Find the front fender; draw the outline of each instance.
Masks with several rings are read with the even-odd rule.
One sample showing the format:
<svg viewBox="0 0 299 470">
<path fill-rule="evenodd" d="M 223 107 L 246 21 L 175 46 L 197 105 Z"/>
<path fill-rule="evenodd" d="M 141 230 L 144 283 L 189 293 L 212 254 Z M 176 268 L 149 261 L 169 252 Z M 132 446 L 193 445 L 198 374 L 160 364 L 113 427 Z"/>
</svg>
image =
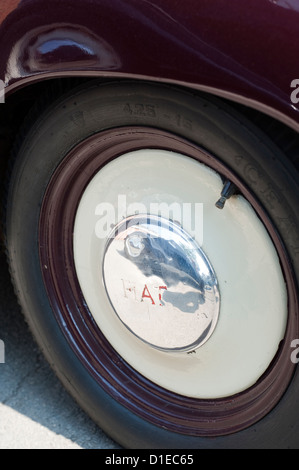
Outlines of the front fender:
<svg viewBox="0 0 299 470">
<path fill-rule="evenodd" d="M 0 40 L 3 45 L 0 60 L 0 78 L 6 83 L 6 92 L 10 93 L 29 82 L 45 78 L 68 76 L 94 76 L 125 77 L 155 80 L 187 86 L 210 92 L 256 108 L 277 118 L 299 131 L 298 105 L 293 98 L 291 85 L 299 75 L 296 59 L 299 55 L 299 4 L 298 0 L 252 0 L 248 2 L 217 0 L 186 0 L 182 2 L 171 0 L 61 0 L 10 0 L 3 3 L 0 9 Z"/>
</svg>

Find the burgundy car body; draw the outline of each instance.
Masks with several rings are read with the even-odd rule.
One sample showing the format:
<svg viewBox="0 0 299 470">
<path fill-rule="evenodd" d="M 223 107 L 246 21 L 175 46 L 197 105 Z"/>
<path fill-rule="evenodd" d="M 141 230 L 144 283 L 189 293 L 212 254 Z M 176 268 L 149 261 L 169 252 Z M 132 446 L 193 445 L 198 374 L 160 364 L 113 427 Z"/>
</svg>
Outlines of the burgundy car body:
<svg viewBox="0 0 299 470">
<path fill-rule="evenodd" d="M 275 420 L 277 439 L 294 442 L 298 449 L 298 438 L 292 436 L 296 416 L 290 403 L 298 403 L 298 374 L 295 385 L 289 386 L 295 369 L 290 360 L 289 346 L 298 335 L 298 300 L 297 287 L 288 253 L 298 275 L 298 189 L 294 163 L 298 169 L 299 95 L 299 71 L 296 66 L 299 55 L 299 0 L 151 0 L 0 0 L 0 88 L 4 83 L 6 104 L 0 107 L 0 178 L 10 154 L 15 163 L 5 196 L 7 252 L 16 288 L 33 331 L 66 387 L 97 422 L 108 422 L 109 433 L 117 438 L 129 430 L 121 441 L 128 445 L 160 444 L 161 435 L 168 446 L 174 435 L 177 443 L 198 445 L 198 439 L 210 438 L 208 446 L 218 445 L 224 436 L 238 446 L 243 445 L 249 435 L 254 443 L 266 434 L 265 443 L 272 441 L 273 427 L 270 415 L 288 387 L 293 401 L 284 400 L 284 408 L 279 408 Z M 281 276 L 281 292 L 285 293 L 285 310 L 289 309 L 287 331 L 283 342 L 280 335 L 278 351 L 264 375 L 242 393 L 209 400 L 199 399 L 160 385 L 139 371 L 117 351 L 90 313 L 88 301 L 81 292 L 75 265 L 75 218 L 80 201 L 89 181 L 104 164 L 133 150 L 148 149 L 155 148 L 178 152 L 208 166 L 226 181 L 232 191 L 238 190 L 252 206 L 270 235 L 279 256 L 275 265 Z M 78 83 L 80 91 L 93 78 L 103 80 L 106 95 L 93 106 L 98 114 L 90 112 L 94 95 L 80 95 L 80 105 L 89 118 L 87 130 L 81 125 L 80 113 L 75 115 L 75 127 L 69 123 L 73 139 L 53 137 L 68 122 L 64 114 L 56 122 L 56 105 L 51 107 L 51 130 L 46 113 L 37 121 L 38 113 L 55 98 L 56 87 L 47 86 L 53 81 L 66 101 Z M 180 113 L 175 115 L 179 122 L 160 125 L 162 113 L 144 117 L 142 106 L 131 121 L 131 107 L 125 104 L 128 95 L 134 96 L 137 86 L 146 97 L 152 87 L 156 108 L 162 109 L 161 96 L 166 92 L 165 113 L 172 108 L 189 111 L 183 126 Z M 116 109 L 108 124 L 104 122 L 110 111 L 116 88 L 122 88 L 122 116 Z M 200 101 L 205 109 L 203 123 L 190 128 L 189 116 L 195 116 Z M 233 120 L 234 107 L 244 111 L 244 119 Z M 282 135 L 282 145 L 272 146 L 271 138 Z M 221 187 L 215 202 L 221 196 L 224 201 L 230 197 Z M 254 134 L 259 126 L 271 137 L 263 142 L 263 132 Z M 232 281 L 228 296 L 231 303 L 236 289 Z M 198 132 L 207 130 L 208 137 L 197 139 Z M 24 137 L 23 144 L 18 150 L 13 144 Z M 239 296 L 244 292 L 246 283 L 243 276 Z M 213 97 L 234 103 L 230 107 Z M 214 146 L 216 130 L 222 134 Z M 130 118 L 122 120 L 128 106 Z M 261 423 L 256 434 L 252 426 Z M 156 88 L 149 81 L 164 85 Z M 247 117 L 256 122 L 252 128 Z M 124 80 L 128 83 L 105 83 Z M 36 182 L 28 189 L 32 177 Z M 183 93 L 173 87 L 184 87 Z M 245 331 L 244 323 L 237 333 Z M 265 168 L 257 168 L 261 160 Z M 263 290 L 259 284 L 254 292 Z M 143 145 L 138 143 L 140 133 Z"/>
<path fill-rule="evenodd" d="M 35 82 L 52 78 L 82 76 L 144 79 L 187 86 L 229 99 L 259 110 L 283 122 L 298 131 L 299 127 L 299 107 L 292 95 L 297 98 L 296 80 L 299 73 L 297 62 L 299 55 L 299 2 L 295 0 L 252 0 L 248 2 L 217 0 L 184 0 L 72 0 L 0 0 L 0 41 L 1 45 L 0 68 L 0 77 L 5 83 L 7 96 L 26 86 Z"/>
</svg>

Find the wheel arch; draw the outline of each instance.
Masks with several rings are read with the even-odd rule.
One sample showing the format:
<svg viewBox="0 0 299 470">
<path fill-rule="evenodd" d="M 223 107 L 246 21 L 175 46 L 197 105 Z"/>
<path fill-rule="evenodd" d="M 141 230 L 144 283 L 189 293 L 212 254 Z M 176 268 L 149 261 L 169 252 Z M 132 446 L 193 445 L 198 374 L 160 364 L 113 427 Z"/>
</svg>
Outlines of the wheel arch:
<svg viewBox="0 0 299 470">
<path fill-rule="evenodd" d="M 282 115 L 276 110 L 266 108 L 256 102 L 251 102 L 244 98 L 237 95 L 228 95 L 222 90 L 207 89 L 206 87 L 194 86 L 190 84 L 178 84 L 165 80 L 160 82 L 156 80 L 145 77 L 111 75 L 107 76 L 76 74 L 65 74 L 57 76 L 53 76 L 33 77 L 19 81 L 13 86 L 8 88 L 5 105 L 0 106 L 0 178 L 4 176 L 6 166 L 19 132 L 29 112 L 35 107 L 36 103 L 42 100 L 46 103 L 49 95 L 55 99 L 55 94 L 59 95 L 64 92 L 70 91 L 76 87 L 97 79 L 104 83 L 108 81 L 118 81 L 131 80 L 129 81 L 156 83 L 162 86 L 170 86 L 193 93 L 203 95 L 224 102 L 231 107 L 236 109 L 257 125 L 276 142 L 278 146 L 284 150 L 288 147 L 287 155 L 294 165 L 299 169 L 299 125 L 295 122 L 290 123 L 287 117 Z"/>
<path fill-rule="evenodd" d="M 155 2 L 118 1 L 100 0 L 67 0 L 62 9 L 60 0 L 50 0 L 41 6 L 41 0 L 15 1 L 5 2 L 0 13 L 0 38 L 4 44 L 0 62 L 0 77 L 5 82 L 7 99 L 21 89 L 34 86 L 41 82 L 77 78 L 81 80 L 93 78 L 119 80 L 124 79 L 154 81 L 187 88 L 193 91 L 208 94 L 265 114 L 299 133 L 298 109 L 291 99 L 293 76 L 293 59 L 298 51 L 298 47 L 291 38 L 298 32 L 297 13 L 265 0 L 255 2 L 247 18 L 238 2 L 234 1 L 229 8 L 223 8 L 222 0 L 218 0 L 213 7 L 205 1 L 200 9 L 194 7 L 193 0 L 188 0 L 187 5 L 159 0 Z M 252 30 L 249 19 L 256 22 L 256 28 Z M 231 34 L 227 35 L 227 24 L 233 28 Z M 268 37 L 273 40 L 269 54 Z M 284 65 L 284 74 L 279 73 Z M 286 36 L 284 27 L 289 30 Z"/>
</svg>

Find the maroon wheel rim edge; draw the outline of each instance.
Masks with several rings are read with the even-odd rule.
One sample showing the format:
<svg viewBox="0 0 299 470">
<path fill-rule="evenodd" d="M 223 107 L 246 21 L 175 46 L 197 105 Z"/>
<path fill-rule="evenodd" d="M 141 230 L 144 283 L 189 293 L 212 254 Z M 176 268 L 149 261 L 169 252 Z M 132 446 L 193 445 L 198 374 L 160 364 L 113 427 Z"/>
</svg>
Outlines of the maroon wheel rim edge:
<svg viewBox="0 0 299 470">
<path fill-rule="evenodd" d="M 195 436 L 217 436 L 230 434 L 244 429 L 260 420 L 272 410 L 284 394 L 292 378 L 295 366 L 290 359 L 290 345 L 292 340 L 298 337 L 298 308 L 295 281 L 286 251 L 273 225 L 267 215 L 250 191 L 235 174 L 217 159 L 190 142 L 169 133 L 149 128 L 135 127 L 108 130 L 91 137 L 77 146 L 67 155 L 54 173 L 47 189 L 41 209 L 39 229 L 39 249 L 42 274 L 50 302 L 57 321 L 72 349 L 96 382 L 111 396 L 118 402 L 137 415 L 153 424 L 178 433 Z M 176 151 L 195 159 L 209 166 L 233 182 L 254 208 L 266 227 L 277 250 L 288 289 L 289 313 L 286 334 L 277 354 L 268 369 L 255 385 L 243 392 L 227 398 L 211 400 L 202 400 L 181 396 L 160 387 L 147 379 L 127 364 L 108 342 L 95 322 L 87 306 L 79 285 L 74 264 L 72 237 L 77 208 L 84 190 L 93 177 L 106 163 L 123 154 L 140 148 L 153 148 Z"/>
</svg>

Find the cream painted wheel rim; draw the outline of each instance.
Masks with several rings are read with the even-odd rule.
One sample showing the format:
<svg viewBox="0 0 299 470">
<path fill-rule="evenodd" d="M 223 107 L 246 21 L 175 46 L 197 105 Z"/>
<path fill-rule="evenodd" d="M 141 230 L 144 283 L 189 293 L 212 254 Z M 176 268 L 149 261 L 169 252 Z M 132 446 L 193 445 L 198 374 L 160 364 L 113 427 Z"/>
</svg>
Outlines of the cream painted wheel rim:
<svg viewBox="0 0 299 470">
<path fill-rule="evenodd" d="M 241 196 L 233 197 L 221 212 L 215 206 L 223 186 L 221 178 L 215 171 L 189 157 L 174 152 L 147 149 L 127 153 L 106 164 L 94 177 L 85 190 L 77 211 L 74 229 L 74 257 L 77 275 L 85 300 L 96 323 L 115 350 L 136 370 L 153 382 L 171 391 L 188 397 L 213 399 L 230 396 L 245 390 L 255 384 L 271 363 L 285 334 L 287 319 L 287 292 L 277 253 L 269 235 L 250 204 Z M 102 269 L 107 237 L 115 223 L 119 223 L 126 216 L 135 215 L 129 211 L 147 208 L 148 213 L 167 218 L 169 214 L 169 206 L 176 203 L 181 207 L 187 203 L 204 223 L 197 226 L 195 218 L 182 217 L 181 223 L 207 255 L 217 275 L 221 297 L 221 309 L 218 323 L 214 333 L 206 343 L 194 352 L 177 353 L 160 351 L 146 344 L 129 331 L 115 314 L 106 292 L 102 276 Z M 107 208 L 114 207 L 114 221 L 102 212 L 104 202 Z M 154 202 L 160 212 L 153 213 Z M 194 225 L 198 229 L 193 233 Z"/>
</svg>

